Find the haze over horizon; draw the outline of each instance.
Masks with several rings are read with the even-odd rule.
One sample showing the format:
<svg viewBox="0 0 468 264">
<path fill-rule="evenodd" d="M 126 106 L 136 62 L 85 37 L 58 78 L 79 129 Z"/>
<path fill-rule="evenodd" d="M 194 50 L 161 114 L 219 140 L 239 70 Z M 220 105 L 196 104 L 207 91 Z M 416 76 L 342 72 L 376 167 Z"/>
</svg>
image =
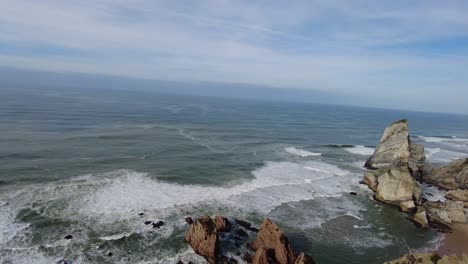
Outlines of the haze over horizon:
<svg viewBox="0 0 468 264">
<path fill-rule="evenodd" d="M 410 6 L 406 1 L 394 1 L 390 3 L 362 1 L 297 1 L 282 2 L 262 1 L 136 1 L 131 3 L 127 1 L 18 1 L 0 1 L 0 67 L 0 85 L 6 79 L 16 79 L 36 84 L 34 79 L 23 80 L 24 73 L 30 70 L 63 73 L 71 72 L 98 75 L 109 75 L 145 79 L 190 82 L 238 83 L 257 87 L 274 87 L 278 97 L 289 91 L 292 97 L 303 98 L 303 91 L 310 91 L 311 102 L 316 93 L 325 94 L 320 100 L 330 103 L 346 101 L 351 105 L 443 112 L 468 113 L 468 106 L 465 102 L 468 94 L 468 1 L 413 1 Z M 216 87 L 218 95 L 231 96 L 232 84 Z M 11 76 L 5 67 L 21 69 Z M 238 94 L 247 93 L 245 88 L 239 88 Z M 265 90 L 264 98 L 273 97 Z M 198 94 L 194 84 L 192 94 Z"/>
</svg>

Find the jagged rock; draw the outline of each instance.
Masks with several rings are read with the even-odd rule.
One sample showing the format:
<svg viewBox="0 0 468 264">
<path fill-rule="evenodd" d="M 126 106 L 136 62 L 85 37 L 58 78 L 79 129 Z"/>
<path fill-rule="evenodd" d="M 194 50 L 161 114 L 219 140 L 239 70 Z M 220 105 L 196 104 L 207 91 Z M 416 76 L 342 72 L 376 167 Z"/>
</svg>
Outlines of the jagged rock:
<svg viewBox="0 0 468 264">
<path fill-rule="evenodd" d="M 231 224 L 227 218 L 218 215 L 218 216 L 215 217 L 214 220 L 215 225 L 219 233 L 220 232 L 230 232 L 231 230 Z"/>
<path fill-rule="evenodd" d="M 274 258 L 276 263 L 281 264 L 289 264 L 294 263 L 295 257 L 288 239 L 276 224 L 272 223 L 267 217 L 260 227 L 260 230 L 255 241 L 252 243 L 251 247 L 253 250 L 257 250 L 262 247 L 268 251 L 273 251 L 274 253 L 272 254 Z"/>
<path fill-rule="evenodd" d="M 377 185 L 376 190 L 376 199 L 388 203 L 398 205 L 403 211 L 408 212 L 414 210 L 417 204 L 421 204 L 421 191 L 419 186 L 415 180 L 411 175 L 408 168 L 405 166 L 399 166 L 386 169 L 380 169 L 375 173 L 383 173 L 380 175 L 376 176 Z"/>
<path fill-rule="evenodd" d="M 458 255 L 447 255 L 449 256 L 444 256 L 436 263 L 439 264 L 468 264 L 468 255 L 456 256 Z"/>
<path fill-rule="evenodd" d="M 438 262 L 441 258 L 437 253 L 415 253 L 411 254 L 408 254 L 398 259 L 386 262 L 383 264 L 417 264 L 415 263 L 422 264 L 437 264 Z"/>
<path fill-rule="evenodd" d="M 68 240 L 72 239 L 74 237 L 71 235 L 66 235 L 64 238 Z"/>
<path fill-rule="evenodd" d="M 392 165 L 395 161 L 398 162 L 403 161 L 408 162 L 410 155 L 410 145 L 409 138 L 408 125 L 407 120 L 403 119 L 393 123 L 385 129 L 379 144 L 374 151 L 373 155 L 367 160 L 364 166 L 370 169 L 376 169 L 386 167 Z"/>
<path fill-rule="evenodd" d="M 222 256 L 218 259 L 217 264 L 236 264 L 239 262 L 233 258 L 229 258 L 225 256 Z"/>
<path fill-rule="evenodd" d="M 311 257 L 307 255 L 302 252 L 297 256 L 297 257 L 294 263 L 295 264 L 315 264 L 315 262 L 312 257 Z"/>
<path fill-rule="evenodd" d="M 448 199 L 455 201 L 460 201 L 464 203 L 464 207 L 467 208 L 468 208 L 468 190 L 463 190 L 457 189 L 459 190 L 452 190 L 447 192 L 445 196 Z"/>
<path fill-rule="evenodd" d="M 243 257 L 243 261 L 244 260 L 248 263 L 252 263 L 253 261 L 253 257 L 250 253 L 246 252 L 245 252 Z"/>
<path fill-rule="evenodd" d="M 193 248 L 196 253 L 204 257 L 209 263 L 214 264 L 220 255 L 218 232 L 216 228 L 215 224 L 212 219 L 208 216 L 203 216 L 203 217 L 195 221 L 190 227 L 185 237 L 185 241 Z"/>
<path fill-rule="evenodd" d="M 377 177 L 375 175 L 378 173 L 376 172 L 366 172 L 364 176 L 364 184 L 369 185 L 367 186 L 375 192 L 377 189 Z"/>
<path fill-rule="evenodd" d="M 261 247 L 258 249 L 257 249 L 253 258 L 252 264 L 268 264 L 268 256 L 267 251 L 265 248 Z"/>
<path fill-rule="evenodd" d="M 413 217 L 413 221 L 414 221 L 422 227 L 424 228 L 428 228 L 429 226 L 429 224 L 426 212 L 423 207 L 418 207 L 416 212 Z"/>
<path fill-rule="evenodd" d="M 432 183 L 442 188 L 450 190 L 461 189 L 468 189 L 468 158 L 457 160 L 439 168 L 433 169 L 431 173 L 423 177 L 424 181 Z"/>
<path fill-rule="evenodd" d="M 157 222 L 153 222 L 152 225 L 153 228 L 158 228 L 158 229 L 165 224 L 164 223 L 163 221 L 159 221 Z"/>
<path fill-rule="evenodd" d="M 408 161 L 408 166 L 413 177 L 419 180 L 422 180 L 422 177 L 427 174 L 430 173 L 431 169 L 430 165 L 425 163 L 425 160 L 424 145 L 420 144 L 417 144 L 410 141 L 410 157 Z"/>
<path fill-rule="evenodd" d="M 254 232 L 258 232 L 260 230 L 252 226 L 252 224 L 246 221 L 237 219 L 234 219 L 237 224 L 242 227 L 250 231 Z"/>
</svg>

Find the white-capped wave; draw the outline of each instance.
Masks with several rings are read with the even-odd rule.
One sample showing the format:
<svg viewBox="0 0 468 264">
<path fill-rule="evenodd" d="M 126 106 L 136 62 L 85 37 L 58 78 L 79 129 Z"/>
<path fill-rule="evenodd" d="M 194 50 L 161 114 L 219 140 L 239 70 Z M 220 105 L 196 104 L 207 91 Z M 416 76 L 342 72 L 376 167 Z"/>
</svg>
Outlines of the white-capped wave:
<svg viewBox="0 0 468 264">
<path fill-rule="evenodd" d="M 344 148 L 346 151 L 350 153 L 359 155 L 368 156 L 372 155 L 374 152 L 374 148 L 367 147 L 362 145 L 356 145 L 356 146 L 348 148 Z"/>
<path fill-rule="evenodd" d="M 291 154 L 303 157 L 316 156 L 320 156 L 321 154 L 322 153 L 312 152 L 303 149 L 299 149 L 295 147 L 288 147 L 284 149 L 287 152 Z"/>
<path fill-rule="evenodd" d="M 454 151 L 438 148 L 427 148 L 425 149 L 426 153 L 426 158 L 431 161 L 433 162 L 440 163 L 448 163 L 455 160 L 468 157 L 468 153 L 465 153 Z"/>
<path fill-rule="evenodd" d="M 437 137 L 421 136 L 417 136 L 421 139 L 427 142 L 437 143 L 442 142 L 459 142 L 468 143 L 468 138 L 459 138 L 455 136 L 449 137 Z"/>
<path fill-rule="evenodd" d="M 263 167 L 253 172 L 255 178 L 238 185 L 227 187 L 219 187 L 196 185 L 183 185 L 158 181 L 150 178 L 147 174 L 131 171 L 119 171 L 117 177 L 100 189 L 85 197 L 84 203 L 77 206 L 82 213 L 112 213 L 132 210 L 169 208 L 177 205 L 194 204 L 210 201 L 214 201 L 266 213 L 281 203 L 306 199 L 311 199 L 315 197 L 339 195 L 349 184 L 349 180 L 344 176 L 350 173 L 330 164 L 317 161 L 311 161 L 303 164 L 288 162 L 269 162 Z"/>
</svg>

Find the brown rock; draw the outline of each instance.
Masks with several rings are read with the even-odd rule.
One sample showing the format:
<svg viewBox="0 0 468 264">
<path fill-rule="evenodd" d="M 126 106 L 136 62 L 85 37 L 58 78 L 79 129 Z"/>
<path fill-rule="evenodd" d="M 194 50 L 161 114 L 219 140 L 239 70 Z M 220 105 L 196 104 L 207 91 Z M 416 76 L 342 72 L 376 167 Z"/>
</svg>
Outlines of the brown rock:
<svg viewBox="0 0 468 264">
<path fill-rule="evenodd" d="M 260 227 L 260 230 L 255 241 L 252 243 L 251 247 L 253 250 L 257 250 L 262 247 L 266 250 L 275 252 L 271 255 L 273 255 L 276 263 L 281 264 L 289 264 L 294 263 L 295 257 L 288 239 L 284 234 L 279 228 L 279 227 L 266 218 Z"/>
<path fill-rule="evenodd" d="M 214 218 L 214 222 L 217 230 L 219 231 L 217 232 L 230 232 L 231 230 L 231 224 L 227 218 L 218 215 Z"/>
<path fill-rule="evenodd" d="M 315 262 L 312 257 L 311 257 L 307 255 L 302 252 L 297 256 L 297 257 L 294 263 L 295 264 L 315 264 Z"/>
<path fill-rule="evenodd" d="M 451 190 L 460 189 L 468 189 L 468 158 L 457 160 L 442 167 L 434 169 L 431 173 L 423 178 L 425 182 L 426 181 L 432 183 L 441 187 L 445 189 Z"/>
<path fill-rule="evenodd" d="M 253 258 L 252 264 L 268 264 L 268 256 L 267 251 L 265 248 L 261 247 L 258 249 L 257 249 Z"/>
<path fill-rule="evenodd" d="M 203 217 L 195 221 L 190 227 L 185 237 L 185 241 L 193 248 L 196 253 L 204 257 L 209 263 L 214 264 L 219 257 L 220 253 L 218 233 L 215 225 L 212 219 L 208 216 L 203 216 Z"/>
</svg>

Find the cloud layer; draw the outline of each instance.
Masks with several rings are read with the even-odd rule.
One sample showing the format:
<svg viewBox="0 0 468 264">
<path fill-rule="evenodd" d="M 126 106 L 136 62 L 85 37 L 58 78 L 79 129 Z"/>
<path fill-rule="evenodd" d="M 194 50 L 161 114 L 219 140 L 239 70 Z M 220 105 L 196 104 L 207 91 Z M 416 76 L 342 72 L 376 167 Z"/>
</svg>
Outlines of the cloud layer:
<svg viewBox="0 0 468 264">
<path fill-rule="evenodd" d="M 361 103 L 371 105 L 374 95 L 379 101 L 389 96 L 398 97 L 396 102 L 426 105 L 431 104 L 441 111 L 468 112 L 468 108 L 460 98 L 468 98 L 468 5 L 466 1 L 246 1 L 211 0 L 191 1 L 122 1 L 118 0 L 86 1 L 44 1 L 4 0 L 0 3 L 0 65 L 55 71 L 94 73 L 169 80 L 194 80 L 245 83 L 291 88 L 315 89 L 339 92 L 343 94 L 360 94 L 367 98 Z M 414 102 L 415 94 L 425 102 Z"/>
</svg>

